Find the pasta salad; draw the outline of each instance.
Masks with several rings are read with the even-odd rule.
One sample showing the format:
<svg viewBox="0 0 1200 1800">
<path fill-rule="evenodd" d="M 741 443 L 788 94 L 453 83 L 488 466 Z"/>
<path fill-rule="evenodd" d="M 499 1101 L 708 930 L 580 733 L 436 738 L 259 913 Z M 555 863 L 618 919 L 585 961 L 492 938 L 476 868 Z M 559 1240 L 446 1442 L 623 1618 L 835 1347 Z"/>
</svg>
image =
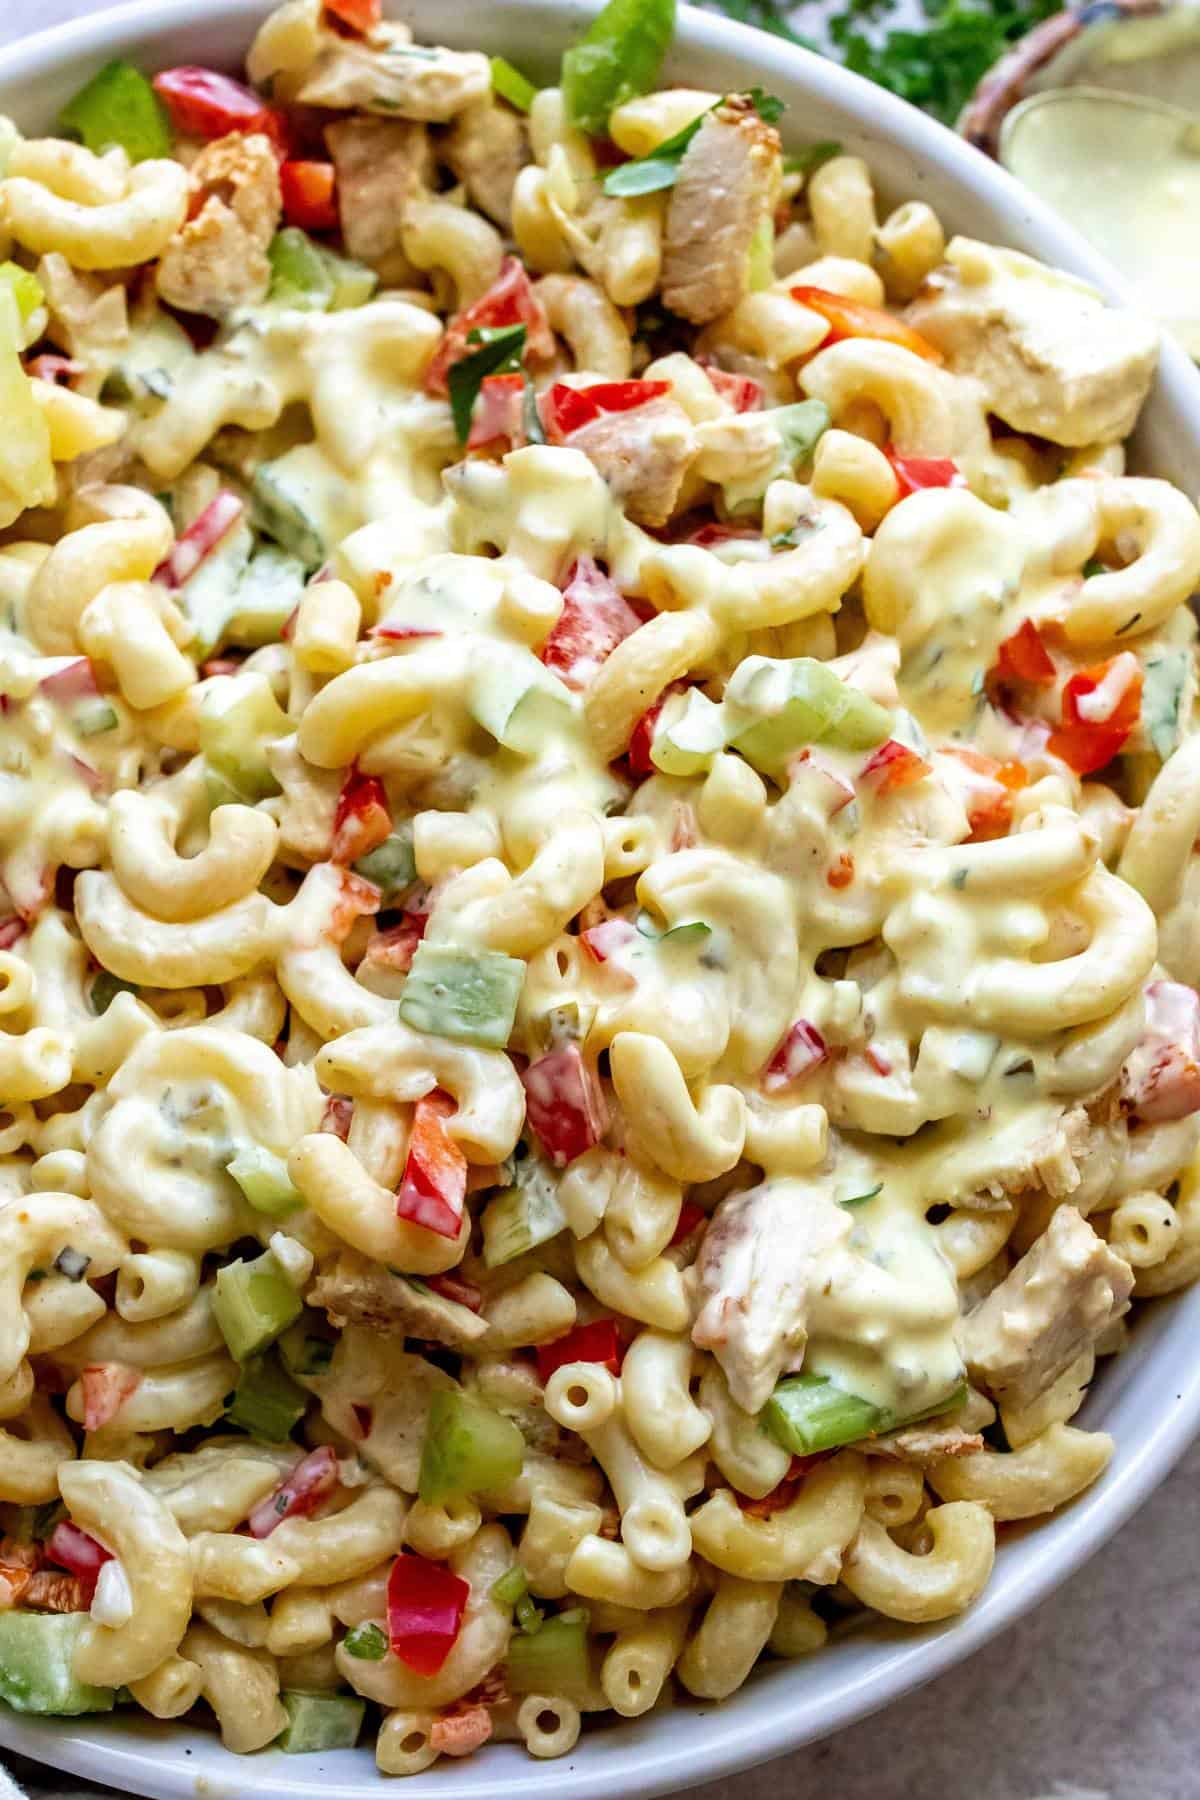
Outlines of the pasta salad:
<svg viewBox="0 0 1200 1800">
<path fill-rule="evenodd" d="M 962 1613 L 987 1585 L 999 1525 L 1052 1513 L 1104 1474 L 1112 1440 L 1073 1423 L 1100 1359 L 1122 1349 L 1130 1306 L 1200 1274 L 1200 884 L 1195 622 L 1200 516 L 1172 485 L 1126 472 L 1124 449 L 1155 373 L 1156 332 L 1064 273 L 944 229 L 924 201 L 879 208 L 867 163 L 835 144 L 798 143 L 774 95 L 655 87 L 674 24 L 674 0 L 612 0 L 544 89 L 503 59 L 419 44 L 374 0 L 288 0 L 261 25 L 242 74 L 109 63 L 66 106 L 50 139 L 0 127 L 0 1699 L 58 1717 L 136 1706 L 163 1720 L 208 1708 L 229 1750 L 330 1751 L 372 1736 L 380 1772 L 402 1776 L 511 1738 L 540 1758 L 570 1751 L 586 1714 L 639 1715 L 734 1693 L 761 1658 L 801 1658 L 871 1616 L 918 1625 Z"/>
</svg>

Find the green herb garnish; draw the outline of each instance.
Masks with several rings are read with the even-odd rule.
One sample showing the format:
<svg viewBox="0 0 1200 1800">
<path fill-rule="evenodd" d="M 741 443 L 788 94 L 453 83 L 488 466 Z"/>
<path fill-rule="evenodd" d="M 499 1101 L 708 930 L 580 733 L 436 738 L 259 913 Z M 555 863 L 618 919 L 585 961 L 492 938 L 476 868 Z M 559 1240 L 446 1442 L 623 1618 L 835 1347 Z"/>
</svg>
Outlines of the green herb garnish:
<svg viewBox="0 0 1200 1800">
<path fill-rule="evenodd" d="M 519 371 L 526 340 L 526 328 L 523 323 L 505 327 L 476 329 L 467 340 L 479 347 L 452 365 L 448 375 L 449 396 L 457 437 L 464 445 L 469 437 L 474 406 L 484 379 L 491 374 Z"/>
</svg>

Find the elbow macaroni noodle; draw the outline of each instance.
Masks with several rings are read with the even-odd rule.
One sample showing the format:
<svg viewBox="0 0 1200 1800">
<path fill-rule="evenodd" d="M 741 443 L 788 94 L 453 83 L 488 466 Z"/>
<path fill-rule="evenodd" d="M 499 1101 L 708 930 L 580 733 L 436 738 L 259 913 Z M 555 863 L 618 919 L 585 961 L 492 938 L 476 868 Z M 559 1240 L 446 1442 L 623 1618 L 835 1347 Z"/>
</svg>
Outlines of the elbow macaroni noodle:
<svg viewBox="0 0 1200 1800">
<path fill-rule="evenodd" d="M 1154 369 L 1144 330 L 1037 263 L 945 234 L 924 201 L 879 216 L 869 165 L 842 153 L 780 186 L 778 135 L 747 103 L 683 88 L 627 99 L 611 116 L 612 139 L 632 159 L 697 125 L 672 188 L 615 195 L 558 87 L 537 92 L 527 118 L 488 90 L 486 58 L 411 46 L 405 26 L 333 30 L 315 0 L 287 0 L 260 30 L 247 66 L 277 107 L 335 108 L 343 239 L 379 254 L 291 276 L 267 138 L 223 140 L 228 180 L 206 188 L 200 164 L 14 135 L 0 189 L 3 231 L 43 299 L 20 327 L 0 285 L 6 412 L 0 491 L 0 1569 L 17 1541 L 44 1573 L 62 1552 L 37 1509 L 59 1504 L 112 1565 L 98 1599 L 59 1568 L 77 1622 L 73 1673 L 166 1721 L 205 1701 L 231 1751 L 259 1751 L 287 1729 L 292 1694 L 369 1704 L 380 1771 L 406 1775 L 500 1737 L 561 1757 L 597 1709 L 636 1720 L 679 1695 L 725 1699 L 760 1659 L 817 1652 L 836 1604 L 916 1625 L 962 1613 L 988 1582 L 998 1523 L 1047 1515 L 1103 1475 L 1112 1440 L 1072 1422 L 1129 1306 L 1200 1276 L 1200 763 L 1193 595 L 1200 580 L 1200 520 L 1189 496 L 1125 466 L 1123 439 Z M 411 1661 L 395 1587 L 418 1561 L 463 1604 L 437 1668 Z M 213 325 L 195 340 L 155 295 L 154 268 Z M 537 1663 L 533 1600 L 579 1653 Z M 41 378 L 46 348 L 70 356 L 66 386 Z M 756 207 L 758 260 L 729 252 Z M 513 331 L 502 369 L 486 338 Z"/>
</svg>

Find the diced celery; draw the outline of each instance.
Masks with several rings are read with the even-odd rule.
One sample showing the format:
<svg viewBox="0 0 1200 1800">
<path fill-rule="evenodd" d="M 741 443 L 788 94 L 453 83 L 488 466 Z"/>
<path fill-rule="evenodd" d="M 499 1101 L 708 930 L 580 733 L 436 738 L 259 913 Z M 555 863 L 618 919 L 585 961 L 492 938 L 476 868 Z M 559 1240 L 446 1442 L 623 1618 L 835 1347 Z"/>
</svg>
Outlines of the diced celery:
<svg viewBox="0 0 1200 1800">
<path fill-rule="evenodd" d="M 511 1420 L 452 1389 L 435 1392 L 431 1403 L 421 1459 L 418 1489 L 420 1500 L 434 1506 L 447 1500 L 505 1486 L 520 1474 L 524 1459 L 525 1444 L 521 1432 Z"/>
<path fill-rule="evenodd" d="M 709 768 L 715 755 L 725 747 L 725 722 L 722 708 L 697 688 L 690 688 L 686 694 L 672 696 L 660 716 L 651 744 L 650 754 L 652 762 L 664 773 L 675 776 L 691 776 Z"/>
<path fill-rule="evenodd" d="M 17 354 L 23 345 L 24 333 L 14 292 L 6 283 L 0 286 L 0 419 L 4 420 L 0 439 L 0 530 L 13 523 L 26 508 L 52 504 L 56 490 L 56 479 L 50 453 L 50 440 L 48 423 L 33 396 L 33 389 Z"/>
<path fill-rule="evenodd" d="M 319 244 L 298 227 L 285 227 L 272 240 L 267 253 L 272 272 L 268 299 L 283 306 L 306 310 L 342 310 L 364 304 L 374 293 L 379 279 L 372 270 Z"/>
<path fill-rule="evenodd" d="M 793 1454 L 806 1455 L 852 1443 L 880 1429 L 884 1411 L 866 1399 L 842 1389 L 824 1377 L 804 1373 L 779 1382 L 762 1413 L 762 1422 L 768 1434 Z"/>
<path fill-rule="evenodd" d="M 378 846 L 353 864 L 353 871 L 380 888 L 385 903 L 410 885 L 417 878 L 413 842 L 413 829 L 411 821 L 405 821 Z"/>
<path fill-rule="evenodd" d="M 492 85 L 494 92 L 520 111 L 528 113 L 538 90 L 532 82 L 502 56 L 492 56 L 491 61 Z"/>
<path fill-rule="evenodd" d="M 34 273 L 9 260 L 0 264 L 0 279 L 12 292 L 22 324 L 26 323 L 45 300 L 45 294 L 41 283 Z"/>
<path fill-rule="evenodd" d="M 255 523 L 264 533 L 301 560 L 307 573 L 324 563 L 329 548 L 350 533 L 362 521 L 354 500 L 354 485 L 335 475 L 318 444 L 300 444 L 275 459 L 258 465 L 250 481 Z"/>
<path fill-rule="evenodd" d="M 299 1378 L 318 1377 L 328 1372 L 335 1347 L 335 1336 L 325 1315 L 315 1309 L 306 1307 L 299 1318 L 280 1337 L 277 1348 L 283 1365 L 290 1374 Z"/>
<path fill-rule="evenodd" d="M 819 440 L 831 424 L 831 416 L 823 401 L 807 400 L 771 410 L 769 416 L 780 434 L 785 457 L 789 468 L 810 458 Z"/>
<path fill-rule="evenodd" d="M 566 687 L 527 650 L 493 646 L 485 663 L 475 670 L 468 689 L 468 708 L 475 719 L 502 747 L 530 756 L 543 747 L 547 734 L 568 717 L 573 702 Z"/>
<path fill-rule="evenodd" d="M 120 992 L 137 993 L 136 986 L 117 977 L 107 970 L 100 969 L 92 982 L 88 992 L 88 1000 L 91 1011 L 98 1017 L 103 1015 Z"/>
<path fill-rule="evenodd" d="M 774 252 L 775 238 L 774 223 L 771 215 L 767 214 L 760 219 L 748 249 L 748 284 L 751 291 L 758 291 L 769 287 L 774 277 Z"/>
<path fill-rule="evenodd" d="M 234 1396 L 223 1422 L 265 1442 L 276 1443 L 287 1441 L 306 1409 L 307 1393 L 286 1373 L 274 1351 L 245 1363 Z"/>
<path fill-rule="evenodd" d="M 366 1621 L 349 1629 L 342 1641 L 342 1647 L 348 1655 L 358 1660 L 379 1661 L 383 1660 L 389 1648 L 387 1636 L 380 1626 L 372 1621 Z"/>
<path fill-rule="evenodd" d="M 346 1695 L 306 1693 L 284 1690 L 279 1697 L 290 1722 L 276 1741 L 279 1748 L 287 1754 L 299 1754 L 352 1748 L 356 1744 L 365 1714 L 365 1701 Z"/>
<path fill-rule="evenodd" d="M 966 1399 L 966 1384 L 961 1380 L 951 1392 L 932 1404 L 914 1412 L 898 1413 L 878 1406 L 864 1398 L 840 1387 L 824 1376 L 804 1372 L 778 1383 L 760 1418 L 767 1433 L 793 1454 L 806 1455 L 859 1441 L 865 1437 L 915 1424 L 960 1406 Z"/>
<path fill-rule="evenodd" d="M 74 1676 L 74 1659 L 82 1634 L 91 1627 L 86 1613 L 47 1614 L 7 1611 L 0 1614 L 0 1698 L 17 1711 L 57 1716 L 69 1716 L 113 1710 L 115 1690 L 82 1683 Z"/>
<path fill-rule="evenodd" d="M 504 1575 L 495 1582 L 490 1590 L 493 1600 L 502 1607 L 514 1607 L 528 1591 L 528 1577 L 523 1567 L 518 1563 L 509 1568 Z"/>
<path fill-rule="evenodd" d="M 172 141 L 166 114 L 149 80 L 133 64 L 116 59 L 103 67 L 68 103 L 59 115 L 58 124 L 61 131 L 80 138 L 88 149 L 98 153 L 119 145 L 134 163 L 172 155 Z"/>
<path fill-rule="evenodd" d="M 444 945 L 432 945 L 423 940 L 418 946 L 399 1003 L 400 1016 L 412 1029 L 492 1048 L 504 1048 L 511 1034 L 525 973 L 525 964 L 500 952 L 485 949 L 475 952 Z"/>
<path fill-rule="evenodd" d="M 286 1277 L 273 1253 L 269 1250 L 248 1263 L 240 1258 L 217 1272 L 212 1304 L 214 1316 L 231 1355 L 240 1363 L 264 1351 L 302 1312 L 300 1295 Z"/>
<path fill-rule="evenodd" d="M 619 104 L 652 88 L 674 32 L 676 0 L 610 0 L 582 38 L 562 56 L 561 85 L 569 121 L 592 136 L 607 136 L 609 116 Z"/>
<path fill-rule="evenodd" d="M 516 1165 L 516 1184 L 497 1195 L 489 1202 L 482 1216 L 485 1264 L 490 1268 L 501 1266 L 561 1233 L 566 1223 L 557 1195 L 558 1177 L 542 1157 L 529 1156 Z"/>
<path fill-rule="evenodd" d="M 1155 754 L 1163 761 L 1171 755 L 1179 741 L 1182 703 L 1193 667 L 1193 657 L 1190 650 L 1166 652 L 1150 657 L 1144 665 L 1144 682 L 1141 707 L 1141 728 Z"/>
<path fill-rule="evenodd" d="M 101 397 L 145 401 L 147 394 L 161 399 L 171 391 L 177 376 L 196 362 L 197 353 L 186 333 L 176 319 L 156 308 L 148 317 L 131 325 L 128 340 L 105 382 Z"/>
<path fill-rule="evenodd" d="M 259 1145 L 243 1144 L 227 1166 L 227 1171 L 241 1189 L 248 1203 L 257 1211 L 271 1217 L 285 1217 L 303 1207 L 304 1199 L 288 1178 L 286 1163 L 279 1157 Z"/>
<path fill-rule="evenodd" d="M 540 1629 L 544 1619 L 544 1614 L 534 1603 L 532 1597 L 527 1593 L 518 1598 L 514 1610 L 514 1619 L 519 1631 L 533 1633 Z"/>
<path fill-rule="evenodd" d="M 744 659 L 729 681 L 723 705 L 731 744 L 757 768 L 766 773 L 777 773 L 800 747 L 817 742 L 829 742 L 845 748 L 866 749 L 886 739 L 891 728 L 891 715 L 859 690 L 842 681 L 829 666 L 813 658 L 781 660 L 755 656 Z"/>
<path fill-rule="evenodd" d="M 200 708 L 199 740 L 208 768 L 232 789 L 237 798 L 252 804 L 281 790 L 266 761 L 266 745 L 287 734 L 294 728 L 276 700 L 266 675 L 249 671 L 217 681 L 206 691 Z"/>
<path fill-rule="evenodd" d="M 562 1614 L 545 1620 L 535 1634 L 521 1633 L 510 1639 L 507 1656 L 507 1684 L 514 1694 L 532 1693 L 558 1697 L 580 1703 L 585 1703 L 591 1690 L 591 1669 L 586 1614 L 580 1613 L 573 1617 Z"/>
<path fill-rule="evenodd" d="M 279 641 L 283 627 L 299 603 L 306 581 L 306 570 L 302 561 L 274 544 L 264 544 L 254 554 L 241 573 L 223 635 L 234 643 L 256 647 Z"/>
<path fill-rule="evenodd" d="M 73 723 L 80 736 L 86 738 L 103 734 L 116 728 L 119 722 L 116 711 L 109 702 L 101 698 L 82 701 L 73 712 Z"/>
<path fill-rule="evenodd" d="M 271 271 L 270 300 L 292 308 L 323 311 L 329 309 L 333 294 L 333 277 L 321 249 L 307 233 L 297 227 L 287 227 L 276 233 L 267 250 Z"/>
</svg>

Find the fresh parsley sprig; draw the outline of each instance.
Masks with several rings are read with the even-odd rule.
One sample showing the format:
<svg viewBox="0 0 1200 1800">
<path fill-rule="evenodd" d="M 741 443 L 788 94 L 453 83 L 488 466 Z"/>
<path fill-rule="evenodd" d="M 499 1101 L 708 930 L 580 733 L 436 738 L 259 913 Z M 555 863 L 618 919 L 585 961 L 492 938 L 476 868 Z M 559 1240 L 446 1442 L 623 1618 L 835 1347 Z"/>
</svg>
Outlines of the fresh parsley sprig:
<svg viewBox="0 0 1200 1800">
<path fill-rule="evenodd" d="M 478 328 L 470 333 L 467 342 L 479 346 L 474 351 L 455 362 L 448 372 L 449 398 L 457 437 L 460 443 L 466 443 L 470 433 L 474 406 L 484 379 L 491 374 L 521 371 L 526 339 L 526 326 L 520 323 L 511 326 Z"/>
</svg>

